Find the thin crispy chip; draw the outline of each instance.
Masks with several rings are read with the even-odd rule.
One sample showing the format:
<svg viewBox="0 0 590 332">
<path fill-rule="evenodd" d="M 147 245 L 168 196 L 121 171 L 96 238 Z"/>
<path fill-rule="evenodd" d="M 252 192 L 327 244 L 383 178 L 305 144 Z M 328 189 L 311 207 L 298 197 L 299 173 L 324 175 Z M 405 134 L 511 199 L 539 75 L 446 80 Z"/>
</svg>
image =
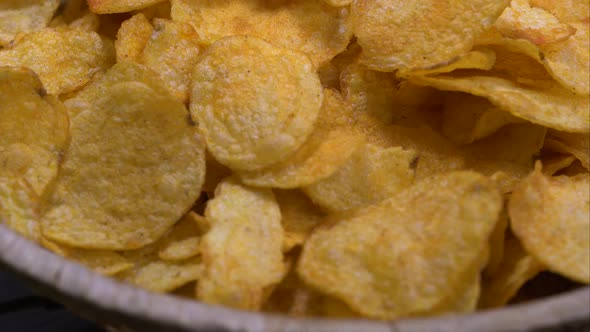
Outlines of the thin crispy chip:
<svg viewBox="0 0 590 332">
<path fill-rule="evenodd" d="M 164 91 L 155 91 L 146 84 L 139 82 L 123 82 L 104 89 L 104 94 L 90 107 L 84 110 L 70 121 L 72 141 L 58 178 L 55 192 L 50 201 L 50 209 L 44 217 L 42 223 L 43 234 L 50 239 L 64 244 L 87 249 L 123 250 L 139 248 L 157 240 L 189 209 L 199 196 L 205 173 L 204 145 L 196 133 L 196 128 L 188 123 L 186 108 Z"/>
<path fill-rule="evenodd" d="M 590 170 L 590 135 L 586 134 L 575 134 L 553 131 L 550 132 L 545 142 L 545 148 L 556 152 L 567 153 L 576 157 L 586 169 Z"/>
<path fill-rule="evenodd" d="M 38 198 L 24 180 L 20 179 L 16 179 L 7 174 L 0 172 L 0 223 L 5 225 L 16 232 L 30 240 L 38 243 L 41 239 L 39 224 L 39 215 L 37 210 L 39 202 Z"/>
<path fill-rule="evenodd" d="M 245 36 L 225 38 L 210 46 L 195 68 L 193 75 L 193 87 L 190 108 L 192 115 L 207 143 L 207 148 L 219 162 L 235 170 L 253 170 L 262 168 L 287 159 L 291 155 L 302 145 L 313 130 L 323 99 L 322 88 L 318 77 L 308 59 L 302 54 L 273 46 L 257 38 Z"/>
<path fill-rule="evenodd" d="M 413 150 L 406 151 L 399 147 L 385 149 L 371 144 L 365 144 L 353 154 L 351 158 L 333 175 L 304 188 L 304 192 L 317 204 L 329 212 L 340 212 L 373 204 L 388 198 L 412 185 L 414 181 L 415 171 L 418 161 L 418 154 Z"/>
<path fill-rule="evenodd" d="M 488 261 L 483 271 L 483 276 L 488 276 L 495 275 L 500 267 L 504 259 L 505 240 L 509 223 L 508 212 L 506 206 L 502 209 L 495 227 L 489 239 L 489 247 L 490 249 Z"/>
<path fill-rule="evenodd" d="M 495 272 L 491 274 L 483 280 L 481 297 L 478 305 L 482 308 L 489 308 L 504 305 L 512 298 L 525 283 L 544 270 L 543 266 L 523 249 L 517 238 L 509 237 L 505 243 L 503 259 Z"/>
<path fill-rule="evenodd" d="M 349 11 L 345 8 L 336 8 L 326 4 L 324 0 L 283 1 L 250 0 L 234 1 L 207 1 L 173 0 L 171 15 L 174 21 L 191 23 L 199 33 L 204 44 L 211 44 L 226 36 L 247 35 L 262 39 L 276 46 L 283 47 L 304 53 L 312 60 L 316 68 L 330 60 L 339 53 L 345 50 L 352 36 L 349 17 Z"/>
<path fill-rule="evenodd" d="M 202 217 L 191 211 L 178 222 L 173 227 L 160 241 L 159 251 L 158 254 L 159 258 L 165 261 L 178 261 L 187 259 L 195 256 L 200 253 L 200 237 L 202 233 L 197 220 Z"/>
<path fill-rule="evenodd" d="M 447 73 L 460 69 L 473 69 L 488 70 L 492 69 L 496 58 L 494 51 L 486 48 L 478 48 L 458 57 L 453 61 L 447 64 L 433 67 L 428 69 L 408 70 L 401 69 L 396 72 L 397 77 L 402 77 L 434 75 L 438 74 Z"/>
<path fill-rule="evenodd" d="M 48 28 L 25 35 L 12 46 L 0 51 L 0 66 L 22 66 L 30 68 L 38 74 L 48 93 L 56 95 L 69 92 L 79 88 L 88 83 L 95 74 L 109 67 L 113 62 L 111 51 L 98 34 L 74 29 L 52 29 Z"/>
<path fill-rule="evenodd" d="M 145 8 L 156 4 L 165 1 L 163 0 L 87 0 L 90 10 L 95 13 L 100 14 L 122 13 Z"/>
<path fill-rule="evenodd" d="M 393 71 L 397 69 L 426 69 L 447 64 L 471 50 L 477 36 L 492 25 L 495 20 L 509 4 L 510 0 L 481 0 L 465 2 L 423 0 L 408 2 L 400 2 L 388 0 L 355 0 L 352 4 L 353 29 L 363 50 L 361 61 L 371 68 L 382 71 Z"/>
<path fill-rule="evenodd" d="M 237 308 L 254 310 L 260 308 L 264 300 L 265 289 L 279 283 L 286 271 L 282 259 L 283 230 L 281 224 L 281 215 L 279 207 L 270 189 L 256 189 L 243 186 L 233 179 L 228 179 L 220 184 L 216 192 L 215 198 L 207 203 L 206 218 L 211 222 L 211 229 L 202 239 L 202 253 L 204 268 L 204 273 L 198 284 L 197 293 L 199 299 L 208 303 L 215 303 Z"/>
<path fill-rule="evenodd" d="M 60 160 L 68 144 L 69 124 L 66 110 L 61 103 L 55 97 L 47 95 L 37 77 L 32 71 L 26 69 L 8 68 L 0 67 L 0 133 L 0 171 L 7 172 L 14 177 L 20 177 L 27 181 L 37 195 L 42 196 L 46 188 L 57 175 Z"/>
<path fill-rule="evenodd" d="M 588 217 L 590 213 L 590 177 L 588 173 L 570 177 L 566 176 L 548 177 L 542 174 L 540 165 L 537 165 L 536 170 L 515 189 L 510 200 L 509 209 L 512 228 L 515 234 L 521 241 L 526 251 L 550 270 L 577 281 L 590 284 L 590 221 Z"/>
<path fill-rule="evenodd" d="M 347 216 L 337 217 L 334 223 L 316 228 L 304 246 L 297 271 L 306 283 L 344 301 L 353 309 L 368 317 L 390 319 L 431 310 L 463 286 L 465 276 L 475 271 L 481 263 L 481 253 L 487 245 L 487 240 L 493 229 L 502 205 L 502 199 L 494 184 L 483 176 L 470 172 L 455 172 L 425 180 L 382 202 Z"/>
<path fill-rule="evenodd" d="M 324 215 L 321 210 L 310 201 L 308 197 L 298 190 L 274 190 L 275 197 L 280 207 L 281 215 L 281 223 L 284 229 L 283 246 L 283 252 L 287 252 L 295 247 L 303 244 L 315 226 L 317 226 Z"/>
<path fill-rule="evenodd" d="M 543 174 L 550 176 L 554 175 L 561 170 L 565 169 L 572 165 L 576 159 L 573 155 L 556 155 L 554 156 L 546 157 L 542 158 L 543 170 Z"/>
<path fill-rule="evenodd" d="M 117 58 L 117 62 L 132 61 L 138 61 L 145 47 L 153 34 L 154 28 L 152 25 L 144 15 L 140 13 L 133 16 L 122 23 L 120 28 L 117 33 L 117 38 L 115 43 Z"/>
<path fill-rule="evenodd" d="M 441 303 L 439 306 L 423 315 L 438 315 L 452 313 L 471 313 L 476 310 L 481 290 L 481 277 L 478 271 L 476 271 L 472 274 L 471 279 L 466 279 L 461 288 L 454 294 Z"/>
<path fill-rule="evenodd" d="M 60 0 L 30 0 L 26 1 L 20 0 L 3 0 L 0 4 L 0 46 L 7 46 L 14 38 L 18 33 L 27 33 L 45 28 L 49 23 L 60 4 Z"/>
</svg>

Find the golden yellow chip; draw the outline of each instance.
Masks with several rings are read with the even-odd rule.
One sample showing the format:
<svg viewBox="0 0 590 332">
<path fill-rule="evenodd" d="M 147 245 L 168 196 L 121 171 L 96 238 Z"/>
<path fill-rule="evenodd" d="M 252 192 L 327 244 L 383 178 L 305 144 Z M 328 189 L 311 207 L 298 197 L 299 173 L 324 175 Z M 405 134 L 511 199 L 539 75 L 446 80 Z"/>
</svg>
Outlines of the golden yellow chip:
<svg viewBox="0 0 590 332">
<path fill-rule="evenodd" d="M 550 270 L 577 281 L 590 284 L 590 221 L 588 217 L 590 213 L 590 175 L 586 173 L 571 177 L 566 176 L 548 177 L 542 174 L 540 165 L 537 165 L 534 172 L 526 179 L 516 187 L 510 200 L 509 209 L 512 229 L 523 245 L 526 251 Z"/>
<path fill-rule="evenodd" d="M 98 15 L 90 12 L 86 12 L 83 16 L 71 22 L 69 25 L 70 28 L 88 32 L 97 32 L 100 25 L 100 21 Z"/>
<path fill-rule="evenodd" d="M 203 43 L 211 44 L 220 39 L 228 36 L 247 35 L 265 40 L 273 45 L 304 53 L 309 57 L 316 68 L 329 61 L 339 53 L 345 50 L 352 36 L 349 13 L 348 9 L 331 7 L 324 0 L 286 1 L 251 0 L 231 1 L 213 1 L 173 0 L 171 14 L 173 21 L 191 23 L 199 34 Z"/>
<path fill-rule="evenodd" d="M 27 33 L 45 28 L 49 23 L 60 4 L 60 0 L 30 0 L 26 1 L 18 0 L 4 0 L 0 5 L 0 47 L 6 46 L 12 41 L 18 33 Z"/>
<path fill-rule="evenodd" d="M 297 271 L 306 283 L 347 303 L 352 309 L 372 318 L 392 319 L 433 309 L 464 285 L 464 276 L 471 272 L 481 264 L 481 253 L 488 244 L 487 240 L 495 226 L 502 203 L 501 195 L 491 180 L 472 172 L 455 172 L 427 179 L 384 201 L 346 216 L 341 216 L 328 225 L 317 227 L 304 246 Z"/>
<path fill-rule="evenodd" d="M 118 63 L 126 61 L 138 61 L 142 53 L 153 33 L 154 29 L 152 25 L 144 15 L 140 13 L 133 16 L 122 23 L 120 28 L 117 33 L 117 37 L 115 44 Z"/>
<path fill-rule="evenodd" d="M 496 274 L 504 259 L 505 240 L 509 224 L 508 212 L 505 205 L 500 214 L 495 227 L 489 239 L 489 246 L 490 250 L 488 260 L 483 271 L 483 276 L 490 276 Z"/>
<path fill-rule="evenodd" d="M 139 82 L 123 82 L 104 89 L 104 94 L 91 105 L 71 120 L 71 144 L 58 177 L 55 191 L 49 203 L 50 208 L 42 221 L 43 235 L 56 242 L 87 249 L 124 250 L 139 248 L 157 240 L 189 209 L 199 196 L 205 173 L 204 145 L 196 133 L 196 128 L 187 121 L 188 113 L 185 107 L 164 91 L 155 91 L 146 84 Z"/>
<path fill-rule="evenodd" d="M 281 224 L 281 213 L 271 189 L 256 189 L 243 186 L 233 179 L 228 179 L 220 184 L 216 191 L 215 198 L 207 203 L 206 218 L 211 222 L 211 230 L 203 237 L 201 246 L 204 271 L 197 287 L 197 295 L 199 299 L 208 303 L 220 304 L 236 308 L 255 310 L 260 308 L 263 302 L 266 289 L 278 283 L 283 277 L 286 271 L 282 256 L 283 232 Z"/>
<path fill-rule="evenodd" d="M 586 169 L 590 170 L 590 135 L 586 134 L 573 134 L 561 132 L 551 131 L 546 139 L 544 147 L 552 151 L 570 154 L 576 157 Z"/>
<path fill-rule="evenodd" d="M 297 190 L 274 190 L 275 197 L 280 207 L 281 215 L 281 223 L 284 230 L 283 245 L 283 252 L 287 252 L 295 247 L 303 244 L 315 226 L 317 226 L 324 215 L 320 209 L 316 206 L 301 192 Z"/>
<path fill-rule="evenodd" d="M 431 315 L 431 316 L 451 313 L 461 313 L 465 314 L 474 312 L 476 310 L 481 290 L 481 277 L 477 270 L 472 274 L 471 279 L 466 279 L 461 288 L 435 308 L 424 313 L 421 313 L 420 316 L 424 316 Z"/>
<path fill-rule="evenodd" d="M 50 183 L 57 175 L 59 164 L 68 143 L 69 131 L 69 124 L 66 109 L 55 97 L 47 95 L 37 77 L 32 71 L 24 69 L 0 67 L 0 133 L 0 171 L 7 172 L 13 176 L 22 178 L 28 182 L 37 195 L 42 196 Z"/>
<path fill-rule="evenodd" d="M 5 173 L 0 170 L 0 223 L 5 225 L 26 238 L 37 243 L 41 241 L 41 236 L 39 226 L 39 216 L 38 209 L 39 199 L 25 181 L 21 179 L 16 179 Z"/>
<path fill-rule="evenodd" d="M 340 212 L 377 203 L 394 195 L 413 184 L 419 156 L 417 152 L 412 150 L 404 150 L 399 147 L 385 149 L 371 144 L 363 144 L 339 170 L 329 177 L 304 188 L 304 192 L 311 198 L 313 202 L 330 212 Z"/>
<path fill-rule="evenodd" d="M 161 260 L 168 261 L 175 261 L 184 260 L 195 256 L 200 253 L 200 237 L 202 233 L 199 226 L 198 219 L 202 217 L 191 211 L 180 220 L 173 227 L 160 241 L 160 243 L 158 255 Z"/>
<path fill-rule="evenodd" d="M 550 176 L 554 175 L 558 172 L 562 170 L 567 168 L 573 164 L 576 159 L 573 155 L 556 155 L 554 156 L 545 157 L 541 159 L 543 166 L 543 174 Z"/>
<path fill-rule="evenodd" d="M 496 271 L 483 279 L 481 296 L 478 306 L 482 308 L 488 308 L 500 306 L 506 304 L 518 291 L 525 283 L 544 270 L 543 266 L 534 258 L 524 250 L 518 240 L 513 237 L 508 237 L 505 245 L 503 258 L 498 266 Z"/>
<path fill-rule="evenodd" d="M 400 3 L 388 0 L 354 0 L 351 7 L 354 33 L 363 50 L 361 61 L 371 68 L 382 71 L 393 71 L 397 69 L 426 69 L 447 64 L 471 50 L 474 44 L 474 39 L 493 24 L 495 20 L 509 4 L 510 0 L 444 1 L 423 0 Z"/>
<path fill-rule="evenodd" d="M 198 35 L 192 26 L 186 23 L 177 23 L 161 19 L 155 19 L 153 32 L 146 44 L 139 61 L 159 74 L 166 86 L 173 95 L 184 103 L 188 102 L 192 71 L 196 63 L 199 52 Z"/>
<path fill-rule="evenodd" d="M 470 69 L 489 70 L 493 68 L 496 57 L 494 51 L 486 48 L 478 48 L 480 49 L 475 49 L 463 55 L 459 56 L 453 61 L 447 64 L 433 67 L 428 69 L 408 70 L 401 69 L 396 72 L 397 77 L 401 77 L 420 76 L 433 75 L 445 73 L 449 73 L 456 70 L 463 69 Z"/>
<path fill-rule="evenodd" d="M 253 170 L 263 168 L 285 160 L 301 146 L 312 132 L 322 104 L 323 94 L 318 76 L 309 60 L 302 54 L 273 46 L 257 38 L 245 36 L 224 38 L 212 45 L 203 55 L 193 73 L 193 87 L 190 108 L 193 119 L 198 123 L 200 131 L 207 142 L 207 148 L 219 162 L 235 170 Z"/>
<path fill-rule="evenodd" d="M 0 66 L 22 66 L 30 68 L 38 74 L 48 93 L 56 95 L 73 91 L 87 84 L 94 75 L 112 65 L 114 59 L 110 49 L 97 33 L 65 28 L 55 29 L 48 28 L 25 35 L 13 45 L 4 50 L 0 50 Z"/>
<path fill-rule="evenodd" d="M 342 7 L 350 5 L 352 2 L 352 0 L 325 0 L 327 3 L 333 6 L 338 7 Z"/>
<path fill-rule="evenodd" d="M 99 14 L 122 13 L 145 8 L 164 1 L 165 0 L 87 0 L 90 10 L 95 13 Z"/>
</svg>

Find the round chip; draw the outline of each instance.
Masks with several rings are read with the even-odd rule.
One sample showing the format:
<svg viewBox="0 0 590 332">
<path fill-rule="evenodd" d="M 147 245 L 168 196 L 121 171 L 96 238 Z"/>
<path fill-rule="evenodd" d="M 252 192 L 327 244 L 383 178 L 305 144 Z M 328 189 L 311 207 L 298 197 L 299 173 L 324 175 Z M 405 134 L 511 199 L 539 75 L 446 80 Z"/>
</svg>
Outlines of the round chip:
<svg viewBox="0 0 590 332">
<path fill-rule="evenodd" d="M 590 284 L 590 218 L 590 175 L 586 173 L 571 177 L 566 176 L 548 177 L 541 172 L 541 167 L 536 167 L 535 171 L 515 188 L 509 203 L 509 211 L 512 228 L 515 234 L 521 241 L 526 251 L 550 270 L 577 281 Z"/>
<path fill-rule="evenodd" d="M 318 76 L 309 60 L 302 54 L 273 46 L 259 39 L 246 36 L 224 38 L 212 45 L 205 53 L 193 72 L 193 88 L 190 108 L 192 116 L 206 141 L 208 149 L 219 162 L 235 170 L 256 170 L 285 160 L 302 145 L 313 130 L 323 99 L 322 89 Z"/>
<path fill-rule="evenodd" d="M 51 240 L 80 248 L 120 250 L 140 248 L 157 240 L 189 209 L 199 196 L 205 173 L 204 146 L 196 132 L 196 128 L 189 123 L 187 109 L 163 90 L 157 92 L 142 82 L 124 82 L 104 89 L 104 94 L 90 107 L 73 118 L 71 124 L 72 141 L 56 183 L 56 189 L 48 204 L 50 208 L 42 220 L 42 233 Z"/>
</svg>

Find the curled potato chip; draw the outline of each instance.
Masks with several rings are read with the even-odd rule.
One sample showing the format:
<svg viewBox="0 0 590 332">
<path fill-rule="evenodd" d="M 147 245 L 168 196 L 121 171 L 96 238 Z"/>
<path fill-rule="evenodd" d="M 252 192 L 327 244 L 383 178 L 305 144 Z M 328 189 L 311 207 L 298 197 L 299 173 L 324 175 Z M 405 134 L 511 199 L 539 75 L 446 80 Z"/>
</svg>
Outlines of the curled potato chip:
<svg viewBox="0 0 590 332">
<path fill-rule="evenodd" d="M 14 177 L 20 177 L 27 181 L 37 195 L 42 196 L 46 188 L 57 175 L 59 163 L 68 144 L 69 130 L 69 123 L 66 109 L 55 97 L 47 95 L 36 75 L 31 71 L 26 69 L 8 68 L 0 67 L 0 133 L 0 171 L 8 172 Z"/>
<path fill-rule="evenodd" d="M 393 71 L 397 69 L 426 69 L 447 64 L 471 50 L 477 36 L 492 25 L 495 20 L 509 4 L 509 0 L 445 1 L 424 0 L 408 2 L 385 0 L 354 0 L 351 7 L 353 30 L 363 50 L 361 61 L 372 69 L 383 71 Z"/>
<path fill-rule="evenodd" d="M 197 295 L 200 300 L 210 303 L 215 303 L 241 309 L 259 309 L 263 303 L 266 289 L 278 283 L 286 273 L 282 255 L 283 231 L 281 224 L 281 212 L 272 192 L 268 189 L 256 189 L 243 186 L 233 179 L 228 179 L 220 184 L 216 191 L 215 198 L 208 203 L 205 214 L 211 225 L 211 230 L 203 236 L 201 249 L 204 267 L 204 273 L 198 284 Z"/>
<path fill-rule="evenodd" d="M 399 77 L 434 75 L 444 73 L 448 73 L 460 69 L 472 69 L 489 70 L 493 68 L 496 57 L 493 50 L 482 48 L 475 49 L 463 55 L 459 56 L 453 61 L 447 64 L 427 69 L 409 70 L 400 69 L 395 73 Z"/>
<path fill-rule="evenodd" d="M 324 209 L 331 212 L 340 212 L 373 204 L 390 197 L 408 187 L 414 182 L 415 168 L 418 162 L 418 155 L 414 150 L 406 151 L 399 147 L 385 149 L 371 144 L 365 144 L 353 154 L 351 158 L 334 174 L 309 186 L 304 187 L 304 191 L 313 201 Z"/>
<path fill-rule="evenodd" d="M 97 33 L 72 29 L 52 29 L 48 28 L 25 35 L 12 46 L 0 51 L 0 66 L 22 66 L 30 68 L 37 73 L 48 93 L 56 95 L 73 91 L 87 84 L 95 74 L 109 67 L 112 63 L 112 55 L 109 48 Z"/>
<path fill-rule="evenodd" d="M 482 308 L 488 308 L 500 306 L 506 304 L 518 291 L 525 283 L 544 270 L 543 266 L 523 249 L 519 241 L 513 237 L 509 237 L 505 243 L 504 254 L 502 259 L 496 270 L 485 278 L 484 277 L 482 288 L 481 297 L 478 305 Z"/>
<path fill-rule="evenodd" d="M 322 104 L 323 94 L 319 79 L 308 59 L 302 54 L 273 46 L 257 38 L 245 36 L 225 38 L 210 46 L 196 66 L 193 75 L 193 87 L 190 108 L 193 117 L 207 143 L 207 148 L 219 162 L 235 170 L 253 170 L 263 168 L 285 160 L 301 146 L 312 132 Z"/>
<path fill-rule="evenodd" d="M 490 103 L 487 99 L 470 95 L 458 93 L 452 93 L 447 95 L 444 106 L 444 112 L 442 126 L 443 134 L 457 144 L 466 144 L 489 136 L 507 124 L 523 122 L 524 121 L 502 110 Z"/>
<path fill-rule="evenodd" d="M 526 251 L 550 270 L 577 281 L 590 284 L 590 221 L 588 217 L 590 213 L 590 175 L 586 173 L 571 177 L 566 176 L 548 177 L 542 174 L 541 169 L 538 164 L 535 171 L 515 188 L 510 200 L 509 211 L 513 231 L 522 243 Z"/>
<path fill-rule="evenodd" d="M 122 23 L 120 28 L 117 33 L 117 38 L 115 42 L 117 62 L 132 61 L 138 61 L 142 53 L 153 33 L 154 28 L 147 18 L 141 13 L 133 16 Z"/>
<path fill-rule="evenodd" d="M 465 277 L 481 266 L 481 253 L 487 245 L 487 240 L 493 229 L 502 205 L 502 199 L 494 184 L 486 178 L 473 172 L 454 172 L 424 180 L 388 199 L 347 216 L 336 217 L 335 222 L 316 228 L 304 246 L 297 271 L 304 281 L 315 288 L 344 301 L 354 310 L 368 317 L 390 319 L 424 312 L 433 309 L 463 285 Z"/>
<path fill-rule="evenodd" d="M 551 131 L 545 142 L 545 148 L 556 152 L 567 153 L 576 157 L 586 169 L 590 170 L 590 136 L 587 134 L 575 134 L 553 131 Z"/>
<path fill-rule="evenodd" d="M 153 32 L 146 44 L 139 61 L 148 67 L 158 73 L 165 85 L 172 94 L 184 103 L 188 102 L 189 94 L 189 86 L 191 81 L 192 71 L 196 63 L 199 52 L 198 35 L 192 26 L 186 23 L 178 23 L 161 19 L 154 19 L 154 25 Z"/>
<path fill-rule="evenodd" d="M 145 8 L 156 4 L 165 1 L 163 0 L 88 0 L 88 5 L 91 11 L 95 13 L 100 14 L 122 13 Z"/>
<path fill-rule="evenodd" d="M 7 46 L 14 38 L 18 33 L 27 33 L 45 28 L 49 23 L 60 4 L 60 0 L 30 0 L 26 1 L 18 0 L 7 0 L 0 3 L 0 46 Z"/>
<path fill-rule="evenodd" d="M 139 82 L 123 82 L 103 89 L 104 94 L 90 106 L 71 120 L 71 144 L 58 177 L 55 191 L 49 202 L 49 210 L 42 220 L 42 233 L 52 241 L 87 249 L 123 250 L 139 248 L 157 240 L 189 209 L 199 196 L 205 173 L 204 146 L 196 132 L 196 128 L 187 121 L 188 114 L 184 106 L 168 94 L 161 91 L 156 92 L 146 84 Z"/>
<path fill-rule="evenodd" d="M 301 192 L 297 190 L 274 190 L 275 197 L 280 207 L 281 215 L 281 223 L 284 229 L 283 246 L 283 252 L 287 252 L 295 247 L 303 244 L 315 226 L 317 226 L 324 215 L 320 209 L 316 206 Z"/>
<path fill-rule="evenodd" d="M 339 53 L 345 50 L 352 36 L 349 18 L 349 11 L 344 8 L 336 8 L 326 4 L 324 0 L 282 1 L 249 0 L 235 1 L 207 1 L 173 0 L 171 14 L 173 20 L 179 22 L 186 22 L 192 24 L 205 44 L 211 44 L 226 36 L 247 35 L 262 39 L 274 45 L 305 53 L 317 67 L 329 61 Z"/>
<path fill-rule="evenodd" d="M 158 255 L 161 260 L 168 261 L 178 261 L 187 259 L 195 256 L 200 253 L 200 237 L 202 233 L 200 228 L 198 219 L 202 217 L 192 211 L 187 214 L 178 222 L 170 230 L 160 241 L 160 243 Z"/>
<path fill-rule="evenodd" d="M 24 180 L 15 178 L 10 175 L 0 171 L 0 222 L 21 235 L 34 242 L 40 242 L 41 238 L 38 209 L 39 199 Z"/>
<path fill-rule="evenodd" d="M 550 176 L 554 175 L 561 170 L 565 169 L 572 165 L 576 159 L 574 156 L 568 155 L 557 155 L 555 156 L 545 157 L 542 159 L 543 169 L 543 174 Z"/>
</svg>

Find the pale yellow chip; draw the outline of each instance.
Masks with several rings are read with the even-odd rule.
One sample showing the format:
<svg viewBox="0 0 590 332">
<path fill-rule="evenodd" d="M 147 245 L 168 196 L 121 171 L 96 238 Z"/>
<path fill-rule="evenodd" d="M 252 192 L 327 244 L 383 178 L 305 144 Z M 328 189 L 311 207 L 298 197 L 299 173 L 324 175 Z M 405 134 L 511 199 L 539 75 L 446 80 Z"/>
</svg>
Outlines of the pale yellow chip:
<svg viewBox="0 0 590 332">
<path fill-rule="evenodd" d="M 171 14 L 173 21 L 191 23 L 200 35 L 202 42 L 206 44 L 211 44 L 226 36 L 247 35 L 262 39 L 276 46 L 287 48 L 304 53 L 309 57 L 316 68 L 332 59 L 336 55 L 345 50 L 352 36 L 350 21 L 349 10 L 345 8 L 336 8 L 326 4 L 325 0 L 285 1 L 252 0 L 230 1 L 209 1 L 173 0 Z"/>
<path fill-rule="evenodd" d="M 590 221 L 588 217 L 590 213 L 590 175 L 586 173 L 571 177 L 566 176 L 548 177 L 542 174 L 540 165 L 537 165 L 536 170 L 515 189 L 510 200 L 509 211 L 513 231 L 522 243 L 526 251 L 550 270 L 568 277 L 579 282 L 590 283 Z"/>
<path fill-rule="evenodd" d="M 0 50 L 0 66 L 22 66 L 30 68 L 38 74 L 44 86 L 48 93 L 56 95 L 73 91 L 83 86 L 90 81 L 95 74 L 108 68 L 114 61 L 114 54 L 97 33 L 65 28 L 55 29 L 48 28 L 25 35 L 14 44 L 4 50 Z"/>
<path fill-rule="evenodd" d="M 422 76 L 449 73 L 456 70 L 463 69 L 471 69 L 488 70 L 492 69 L 496 58 L 494 51 L 486 48 L 479 48 L 457 57 L 457 58 L 447 64 L 436 66 L 428 69 L 408 70 L 401 69 L 396 72 L 396 75 L 403 78 L 413 76 Z"/>
<path fill-rule="evenodd" d="M 220 184 L 216 191 L 215 198 L 208 203 L 205 214 L 211 225 L 211 230 L 203 236 L 201 249 L 204 268 L 203 275 L 197 286 L 197 295 L 199 299 L 208 303 L 225 305 L 230 307 L 253 310 L 261 308 L 265 295 L 265 289 L 278 283 L 286 272 L 282 254 L 283 234 L 280 209 L 270 189 L 256 189 L 243 186 L 233 179 L 228 179 Z"/>
<path fill-rule="evenodd" d="M 413 184 L 419 155 L 416 151 L 403 149 L 399 147 L 389 148 L 383 148 L 370 144 L 363 144 L 352 156 L 336 173 L 329 177 L 304 188 L 304 192 L 311 198 L 313 202 L 330 212 L 340 212 L 377 203 L 394 195 Z"/>
<path fill-rule="evenodd" d="M 447 64 L 471 50 L 474 44 L 474 39 L 493 24 L 495 20 L 509 4 L 510 0 L 445 1 L 423 0 L 399 3 L 388 0 L 355 0 L 352 4 L 353 30 L 363 50 L 361 61 L 371 68 L 382 71 L 393 71 L 397 69 L 426 69 Z"/>
<path fill-rule="evenodd" d="M 487 240 L 495 226 L 503 201 L 493 182 L 483 176 L 470 172 L 455 172 L 427 179 L 384 201 L 346 216 L 335 217 L 332 223 L 316 228 L 304 246 L 297 271 L 306 283 L 347 303 L 352 309 L 372 318 L 391 319 L 412 314 L 418 314 L 435 308 L 465 284 L 464 276 L 474 272 L 481 263 L 481 253 L 488 244 Z"/>
<path fill-rule="evenodd" d="M 39 223 L 39 199 L 25 181 L 21 179 L 16 179 L 5 173 L 0 170 L 0 223 L 8 227 L 19 234 L 34 242 L 40 242 L 41 238 Z"/>
<path fill-rule="evenodd" d="M 22 178 L 29 183 L 31 187 L 38 196 L 42 196 L 45 192 L 47 187 L 56 177 L 61 159 L 68 145 L 69 131 L 69 125 L 66 108 L 55 97 L 47 95 L 37 77 L 32 71 L 24 69 L 0 67 L 0 133 L 0 171 L 9 173 L 12 177 Z"/>
<path fill-rule="evenodd" d="M 117 61 L 118 63 L 126 61 L 139 61 L 143 51 L 154 32 L 154 28 L 147 18 L 141 13 L 133 16 L 122 23 L 120 28 L 117 33 L 117 38 L 115 42 Z"/>
<path fill-rule="evenodd" d="M 159 3 L 165 0 L 87 0 L 88 5 L 91 11 L 95 13 L 100 14 L 122 13 L 145 8 Z"/>
<path fill-rule="evenodd" d="M 191 113 L 207 143 L 207 148 L 219 162 L 235 170 L 253 170 L 263 168 L 285 160 L 301 146 L 312 132 L 322 104 L 323 94 L 318 76 L 309 60 L 302 54 L 274 46 L 260 39 L 245 36 L 223 38 L 208 48 L 193 71 L 193 86 L 190 107 Z"/>
<path fill-rule="evenodd" d="M 12 41 L 18 33 L 27 33 L 45 28 L 48 25 L 60 4 L 60 0 L 30 0 L 26 1 L 20 0 L 3 0 L 0 4 L 0 46 L 6 46 Z"/>
<path fill-rule="evenodd" d="M 175 261 L 184 260 L 200 254 L 200 237 L 202 233 L 200 228 L 198 219 L 203 217 L 191 211 L 173 226 L 168 233 L 164 235 L 160 242 L 158 255 L 161 260 L 168 261 Z"/>
<path fill-rule="evenodd" d="M 466 144 L 489 136 L 505 125 L 524 121 L 502 110 L 490 103 L 487 99 L 470 95 L 458 93 L 449 93 L 446 98 L 443 111 L 444 111 L 442 126 L 443 134 L 457 144 Z"/>
<path fill-rule="evenodd" d="M 508 237 L 505 245 L 503 258 L 495 271 L 483 279 L 481 296 L 478 306 L 482 308 L 488 308 L 501 306 L 507 304 L 511 298 L 515 296 L 519 289 L 528 281 L 544 270 L 543 266 L 523 249 L 519 241 L 513 237 Z"/>
<path fill-rule="evenodd" d="M 570 154 L 577 158 L 586 169 L 590 170 L 590 135 L 586 134 L 575 134 L 553 131 L 550 132 L 545 142 L 544 148 L 557 152 Z"/>
<path fill-rule="evenodd" d="M 71 120 L 71 144 L 58 177 L 55 191 L 50 200 L 49 209 L 42 222 L 43 235 L 56 242 L 87 249 L 124 250 L 139 248 L 157 240 L 189 209 L 199 196 L 205 173 L 204 145 L 188 120 L 188 113 L 185 107 L 164 91 L 156 91 L 142 82 L 123 82 L 104 89 L 104 94 L 91 105 Z"/>
<path fill-rule="evenodd" d="M 275 197 L 280 207 L 281 215 L 281 223 L 284 230 L 283 245 L 283 252 L 287 252 L 297 246 L 302 246 L 315 226 L 317 226 L 325 214 L 315 205 L 311 202 L 307 196 L 298 190 L 274 190 Z"/>
</svg>

